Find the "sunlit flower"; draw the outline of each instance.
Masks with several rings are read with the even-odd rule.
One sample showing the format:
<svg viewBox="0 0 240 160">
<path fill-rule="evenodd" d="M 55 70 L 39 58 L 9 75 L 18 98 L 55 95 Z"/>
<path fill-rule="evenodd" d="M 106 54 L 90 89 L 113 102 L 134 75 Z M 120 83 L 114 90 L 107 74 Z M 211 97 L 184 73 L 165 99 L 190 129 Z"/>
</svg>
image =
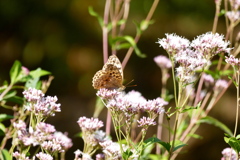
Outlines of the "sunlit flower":
<svg viewBox="0 0 240 160">
<path fill-rule="evenodd" d="M 176 54 L 180 51 L 184 50 L 189 47 L 190 43 L 190 41 L 175 34 L 166 34 L 166 38 L 158 39 L 158 40 L 157 44 L 158 42 L 162 48 L 163 47 L 166 50 L 170 57 L 175 57 Z"/>
<path fill-rule="evenodd" d="M 117 90 L 111 90 L 104 88 L 102 88 L 98 90 L 96 94 L 98 96 L 102 98 L 103 99 L 104 99 L 108 100 L 113 98 L 122 93 Z"/>
<path fill-rule="evenodd" d="M 118 159 L 122 158 L 122 157 L 120 149 L 120 145 L 117 143 L 113 142 L 109 140 L 110 141 L 106 141 L 102 143 L 99 144 L 101 145 L 103 149 L 103 153 L 105 154 L 106 159 L 118 160 Z"/>
<path fill-rule="evenodd" d="M 51 155 L 41 152 L 39 153 L 37 153 L 36 156 L 39 160 L 53 160 L 53 157 Z"/>
<path fill-rule="evenodd" d="M 156 122 L 154 121 L 155 120 L 149 117 L 144 117 L 139 120 L 137 120 L 138 124 L 138 127 L 145 127 L 143 128 L 156 125 Z"/>
<path fill-rule="evenodd" d="M 61 104 L 56 103 L 58 99 L 56 96 L 52 97 L 50 96 L 44 97 L 43 91 L 32 88 L 28 88 L 30 89 L 24 91 L 23 94 L 25 98 L 26 98 L 29 103 L 28 102 L 25 106 L 26 110 L 30 111 L 36 115 L 40 115 L 42 117 L 54 116 L 55 114 L 55 112 L 61 112 L 61 107 L 60 109 Z"/>
<path fill-rule="evenodd" d="M 224 57 L 226 58 L 225 61 L 231 65 L 231 66 L 237 70 L 239 70 L 240 65 L 240 61 L 237 57 L 236 59 L 233 55 L 228 56 L 230 57 Z"/>
<path fill-rule="evenodd" d="M 80 117 L 78 121 L 77 122 L 82 130 L 83 131 L 87 130 L 90 131 L 95 131 L 102 127 L 103 127 L 103 122 L 101 121 L 97 118 L 92 118 Z"/>
<path fill-rule="evenodd" d="M 43 97 L 44 97 L 44 93 L 40 90 L 38 90 L 34 88 L 28 88 L 27 90 L 23 91 L 23 93 L 24 97 L 28 100 L 27 101 L 31 102 L 35 102 L 39 100 Z"/>
<path fill-rule="evenodd" d="M 96 156 L 96 160 L 105 160 L 105 155 L 103 154 L 97 154 Z"/>
<path fill-rule="evenodd" d="M 227 42 L 224 41 L 224 36 L 217 33 L 214 34 L 210 32 L 208 32 L 206 33 L 201 35 L 197 37 L 197 38 L 192 41 L 191 46 L 195 50 L 200 54 L 207 60 L 209 60 L 215 55 L 219 53 L 230 53 L 231 48 L 228 48 L 228 46 L 230 43 L 229 41 Z"/>
<path fill-rule="evenodd" d="M 93 160 L 89 154 L 88 153 L 84 153 L 78 149 L 78 151 L 77 149 L 74 153 L 75 155 L 75 159 L 73 160 Z M 79 157 L 82 156 L 82 158 Z"/>
<path fill-rule="evenodd" d="M 21 153 L 21 155 L 19 152 L 15 152 L 11 155 L 14 157 L 18 160 L 30 160 L 30 158 L 26 156 L 26 154 L 25 153 Z"/>
</svg>

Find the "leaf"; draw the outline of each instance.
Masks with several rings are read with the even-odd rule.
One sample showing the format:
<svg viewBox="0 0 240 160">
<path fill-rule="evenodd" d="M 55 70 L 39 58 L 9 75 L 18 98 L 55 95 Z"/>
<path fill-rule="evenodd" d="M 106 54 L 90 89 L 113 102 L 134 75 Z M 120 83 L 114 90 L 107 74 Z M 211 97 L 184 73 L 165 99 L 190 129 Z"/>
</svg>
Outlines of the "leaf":
<svg viewBox="0 0 240 160">
<path fill-rule="evenodd" d="M 10 99 L 8 98 L 14 97 L 17 93 L 17 91 L 10 91 L 2 98 L 5 100 Z"/>
<path fill-rule="evenodd" d="M 122 157 L 123 155 L 123 159 L 127 159 L 126 160 L 134 153 L 128 148 L 125 152 L 124 151 Z"/>
<path fill-rule="evenodd" d="M 12 160 L 12 157 L 8 151 L 9 150 L 3 149 L 1 151 L 0 149 L 1 153 L 0 158 L 2 160 Z"/>
<path fill-rule="evenodd" d="M 37 68 L 36 70 L 30 71 L 29 75 L 31 76 L 31 79 L 28 80 L 25 85 L 26 88 L 32 87 L 33 88 L 40 89 L 41 86 L 40 77 L 48 75 L 52 74 L 51 73 L 51 72 L 44 70 L 40 69 L 42 68 Z"/>
<path fill-rule="evenodd" d="M 12 85 L 16 83 L 17 81 L 17 79 L 21 71 L 21 67 L 22 67 L 21 63 L 17 60 L 16 60 L 13 65 L 11 69 L 10 70 L 10 80 Z"/>
<path fill-rule="evenodd" d="M 148 139 L 143 142 L 147 144 L 145 146 L 146 148 L 149 144 L 150 145 L 154 143 L 157 143 L 161 145 L 169 152 L 171 147 L 170 143 L 161 141 L 161 140 L 155 137 L 152 137 Z"/>
<path fill-rule="evenodd" d="M 6 128 L 4 124 L 2 123 L 0 123 L 0 136 L 4 136 L 5 134 Z"/>
<path fill-rule="evenodd" d="M 200 107 L 198 106 L 195 107 L 191 106 L 189 107 L 188 107 L 184 109 L 183 109 L 181 113 L 182 113 L 186 112 L 190 110 L 197 109 Z"/>
<path fill-rule="evenodd" d="M 93 7 L 90 6 L 88 9 L 90 15 L 96 17 L 101 27 L 103 27 L 104 24 L 103 21 L 102 17 L 101 16 L 100 17 L 98 13 L 94 11 Z"/>
<path fill-rule="evenodd" d="M 2 114 L 0 114 L 0 122 L 2 122 L 6 120 L 14 118 L 12 115 Z"/>
<path fill-rule="evenodd" d="M 220 16 L 225 15 L 226 11 L 227 10 L 222 9 L 219 14 L 218 16 Z"/>
<path fill-rule="evenodd" d="M 202 139 L 203 137 L 197 134 L 189 134 L 187 135 L 196 139 Z"/>
<path fill-rule="evenodd" d="M 126 35 L 126 36 L 115 37 L 109 40 L 111 44 L 113 47 L 113 48 L 117 49 L 119 46 L 116 45 L 118 41 L 119 42 L 128 42 L 129 45 L 134 48 L 135 53 L 140 57 L 143 58 L 147 57 L 146 56 L 146 55 L 142 53 L 141 52 L 137 46 L 133 37 L 129 36 Z M 126 46 L 126 44 L 123 45 Z"/>
<path fill-rule="evenodd" d="M 225 142 L 227 143 L 234 149 L 237 154 L 237 156 L 240 151 L 240 140 L 238 140 L 234 137 L 229 137 L 231 138 L 225 137 L 224 138 Z"/>
<path fill-rule="evenodd" d="M 22 105 L 24 102 L 23 97 L 15 96 L 8 98 L 9 103 L 10 102 L 14 102 L 14 103 Z"/>
<path fill-rule="evenodd" d="M 154 23 L 154 21 L 152 20 L 148 21 L 144 20 L 142 21 L 141 21 L 140 25 L 140 29 L 143 31 L 147 29 L 149 25 Z"/>
<path fill-rule="evenodd" d="M 203 118 L 198 121 L 200 123 L 204 123 L 211 124 L 219 128 L 228 134 L 232 136 L 233 136 L 233 133 L 232 132 L 226 125 L 214 118 L 209 116 L 207 116 Z"/>
<path fill-rule="evenodd" d="M 176 150 L 183 147 L 187 145 L 188 144 L 181 144 L 176 146 L 175 146 L 173 150 L 173 151 L 177 151 Z"/>
<path fill-rule="evenodd" d="M 42 68 L 37 68 L 36 70 L 30 71 L 29 75 L 30 75 L 34 78 L 38 78 L 44 76 L 52 74 L 51 73 L 51 72 L 44 70 L 40 69 Z"/>
</svg>

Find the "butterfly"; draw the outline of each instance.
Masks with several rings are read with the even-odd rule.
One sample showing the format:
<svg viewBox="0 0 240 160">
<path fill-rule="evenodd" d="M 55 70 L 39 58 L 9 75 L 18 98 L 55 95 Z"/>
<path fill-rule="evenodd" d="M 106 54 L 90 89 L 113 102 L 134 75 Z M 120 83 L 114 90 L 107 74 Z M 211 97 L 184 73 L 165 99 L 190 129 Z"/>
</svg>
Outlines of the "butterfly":
<svg viewBox="0 0 240 160">
<path fill-rule="evenodd" d="M 108 60 L 104 65 L 102 69 L 97 72 L 96 73 L 93 78 L 92 84 L 94 88 L 95 89 L 99 89 L 104 88 L 112 90 L 114 89 L 123 90 L 125 89 L 125 86 L 121 83 L 123 83 L 123 72 L 121 63 L 117 57 L 116 55 L 111 55 Z"/>
</svg>

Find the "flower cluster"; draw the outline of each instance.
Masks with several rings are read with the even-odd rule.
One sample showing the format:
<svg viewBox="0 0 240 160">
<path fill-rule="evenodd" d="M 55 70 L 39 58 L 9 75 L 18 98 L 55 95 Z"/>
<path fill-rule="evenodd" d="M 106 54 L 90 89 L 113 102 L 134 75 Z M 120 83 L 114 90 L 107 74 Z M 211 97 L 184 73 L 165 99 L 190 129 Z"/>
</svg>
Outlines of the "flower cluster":
<svg viewBox="0 0 240 160">
<path fill-rule="evenodd" d="M 238 11 L 228 11 L 226 14 L 227 18 L 233 23 L 237 22 L 238 20 L 239 22 L 240 16 L 240 12 Z"/>
<path fill-rule="evenodd" d="M 230 43 L 229 41 L 225 42 L 224 39 L 224 35 L 220 35 L 217 33 L 214 34 L 210 32 L 207 33 L 199 36 L 197 38 L 192 41 L 191 46 L 194 50 L 198 51 L 198 53 L 202 55 L 204 59 L 209 60 L 214 56 L 217 54 L 222 53 L 230 53 L 231 49 L 232 48 L 228 48 L 228 47 Z"/>
<path fill-rule="evenodd" d="M 23 94 L 27 101 L 28 102 L 27 105 L 25 105 L 26 110 L 31 111 L 31 113 L 45 117 L 51 116 L 55 116 L 55 112 L 61 112 L 61 107 L 60 109 L 61 104 L 58 104 L 56 103 L 58 99 L 57 98 L 56 96 L 52 97 L 50 96 L 44 97 L 44 93 L 40 90 L 35 89 L 33 88 L 29 88 L 29 89 L 24 91 Z"/>
<path fill-rule="evenodd" d="M 35 146 L 40 145 L 43 149 L 47 150 L 52 153 L 57 152 L 64 152 L 69 149 L 72 145 L 72 143 L 71 139 L 68 138 L 67 135 L 63 134 L 60 132 L 56 132 L 55 127 L 49 124 L 42 122 L 38 123 L 35 128 L 30 127 L 27 129 L 25 122 L 24 122 L 20 120 L 17 124 L 15 121 L 13 125 L 16 130 L 17 128 L 17 136 L 18 140 L 24 144 L 26 146 L 31 146 L 29 145 Z"/>
<path fill-rule="evenodd" d="M 229 0 L 231 6 L 234 10 L 238 10 L 240 5 L 240 1 L 238 0 Z"/>
<path fill-rule="evenodd" d="M 222 152 L 223 158 L 222 156 L 221 160 L 236 160 L 238 159 L 236 153 L 233 149 L 229 148 L 225 148 Z M 231 159 L 230 158 L 231 156 Z"/>
<path fill-rule="evenodd" d="M 82 131 L 88 131 L 93 132 L 97 130 L 102 127 L 103 127 L 103 122 L 101 121 L 97 118 L 92 118 L 80 117 L 78 121 L 77 122 L 79 125 Z"/>
<path fill-rule="evenodd" d="M 233 55 L 230 55 L 228 58 L 226 55 L 225 59 L 226 57 L 225 61 L 231 65 L 234 69 L 239 70 L 240 68 L 240 61 L 237 57 L 236 59 Z"/>
<path fill-rule="evenodd" d="M 103 149 L 103 151 L 105 159 L 111 159 L 116 160 L 121 159 L 122 155 L 121 157 L 120 145 L 117 143 L 113 142 L 110 140 L 108 141 L 107 141 L 100 143 L 100 144 Z"/>
<path fill-rule="evenodd" d="M 138 126 L 140 127 L 144 126 L 148 124 L 151 125 L 155 125 L 154 120 L 157 116 L 161 114 L 165 111 L 163 107 L 164 106 L 168 104 L 169 103 L 165 101 L 161 98 L 157 98 L 153 100 L 146 100 L 139 92 L 135 91 L 131 91 L 126 94 L 122 92 L 117 91 L 117 95 L 114 90 L 114 94 L 112 95 L 113 99 L 107 99 L 106 107 L 111 111 L 113 118 L 117 118 L 115 119 L 117 122 L 118 117 L 123 117 L 125 118 L 126 126 L 130 127 L 133 122 L 135 117 L 140 113 L 144 112 L 148 113 L 148 117 L 144 117 L 149 123 L 145 122 L 145 125 L 140 125 Z M 113 94 L 113 91 L 104 89 L 100 89 L 98 93 L 98 95 L 107 95 L 105 94 L 111 95 L 112 92 Z M 100 97 L 103 99 L 106 97 Z M 138 121 L 141 122 L 142 124 L 142 121 Z"/>
<path fill-rule="evenodd" d="M 185 38 L 183 38 L 175 34 L 166 34 L 166 38 L 160 39 L 159 39 L 157 43 L 159 43 L 161 47 L 163 47 L 167 52 L 170 56 L 171 57 L 175 57 L 176 54 L 181 51 L 184 50 L 189 47 L 190 43 L 190 41 Z"/>
<path fill-rule="evenodd" d="M 195 79 L 194 77 L 197 70 L 202 70 L 210 64 L 210 61 L 214 55 L 221 53 L 230 53 L 231 48 L 228 48 L 229 42 L 225 42 L 224 40 L 224 36 L 217 33 L 214 34 L 210 32 L 208 32 L 195 38 L 191 43 L 186 39 L 178 36 L 174 34 L 166 34 L 166 38 L 160 39 L 159 39 L 157 43 L 166 50 L 169 55 L 170 59 L 175 60 L 173 61 L 179 65 L 176 69 L 177 75 L 177 76 L 180 82 L 184 84 L 188 84 L 192 83 Z"/>
</svg>

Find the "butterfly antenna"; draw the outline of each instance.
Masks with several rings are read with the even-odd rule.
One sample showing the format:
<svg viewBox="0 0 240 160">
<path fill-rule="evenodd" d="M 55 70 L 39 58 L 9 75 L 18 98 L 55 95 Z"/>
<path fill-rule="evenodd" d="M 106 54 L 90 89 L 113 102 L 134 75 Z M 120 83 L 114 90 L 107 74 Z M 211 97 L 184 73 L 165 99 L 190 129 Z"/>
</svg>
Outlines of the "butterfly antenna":
<svg viewBox="0 0 240 160">
<path fill-rule="evenodd" d="M 125 85 L 127 87 L 133 87 L 138 85 L 128 85 L 134 81 L 134 79 L 132 80 Z"/>
</svg>

